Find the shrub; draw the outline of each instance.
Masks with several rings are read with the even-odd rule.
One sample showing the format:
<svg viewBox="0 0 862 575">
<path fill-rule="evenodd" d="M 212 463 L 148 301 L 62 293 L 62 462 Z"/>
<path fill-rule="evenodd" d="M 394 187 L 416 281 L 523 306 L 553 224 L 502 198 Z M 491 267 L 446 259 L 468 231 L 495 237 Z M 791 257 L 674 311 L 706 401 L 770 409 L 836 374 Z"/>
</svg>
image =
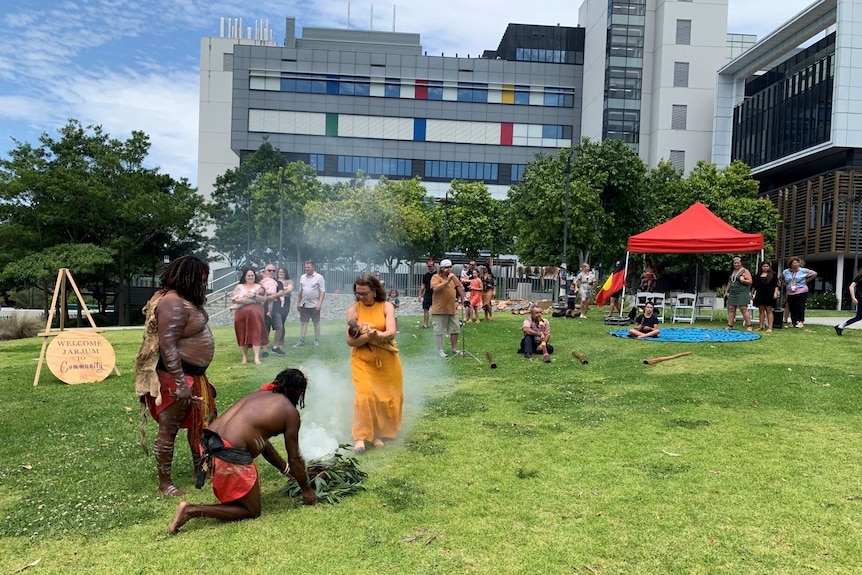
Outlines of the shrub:
<svg viewBox="0 0 862 575">
<path fill-rule="evenodd" d="M 0 341 L 4 341 L 35 337 L 43 327 L 41 318 L 31 315 L 15 312 L 12 313 L 9 317 L 0 319 Z"/>
<path fill-rule="evenodd" d="M 811 309 L 816 309 L 833 310 L 837 309 L 838 300 L 836 294 L 832 292 L 825 292 L 827 293 L 809 295 L 806 304 L 806 308 Z"/>
</svg>

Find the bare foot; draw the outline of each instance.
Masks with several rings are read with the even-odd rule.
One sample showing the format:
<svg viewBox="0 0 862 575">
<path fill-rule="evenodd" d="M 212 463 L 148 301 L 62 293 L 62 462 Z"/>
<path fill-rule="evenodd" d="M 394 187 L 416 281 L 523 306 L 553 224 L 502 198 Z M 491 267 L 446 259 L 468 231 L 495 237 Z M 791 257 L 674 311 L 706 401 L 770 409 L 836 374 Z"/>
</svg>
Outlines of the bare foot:
<svg viewBox="0 0 862 575">
<path fill-rule="evenodd" d="M 358 455 L 364 453 L 366 449 L 364 440 L 359 440 L 355 442 L 354 449 L 354 453 Z"/>
<path fill-rule="evenodd" d="M 167 483 L 159 486 L 157 492 L 163 495 L 174 497 L 181 497 L 186 494 L 172 483 Z"/>
<path fill-rule="evenodd" d="M 373 445 L 376 447 L 381 448 L 385 446 L 385 443 L 380 439 L 374 439 L 373 441 Z"/>
<path fill-rule="evenodd" d="M 243 358 L 241 362 L 241 364 L 247 364 L 248 362 L 247 358 Z"/>
<path fill-rule="evenodd" d="M 189 518 L 186 513 L 186 508 L 189 506 L 189 502 L 181 502 L 178 507 L 174 520 L 169 524 L 169 531 L 171 535 L 176 535 L 181 527 L 187 522 Z"/>
<path fill-rule="evenodd" d="M 253 362 L 257 365 L 261 365 L 263 363 L 259 360 L 255 360 L 255 362 Z"/>
</svg>

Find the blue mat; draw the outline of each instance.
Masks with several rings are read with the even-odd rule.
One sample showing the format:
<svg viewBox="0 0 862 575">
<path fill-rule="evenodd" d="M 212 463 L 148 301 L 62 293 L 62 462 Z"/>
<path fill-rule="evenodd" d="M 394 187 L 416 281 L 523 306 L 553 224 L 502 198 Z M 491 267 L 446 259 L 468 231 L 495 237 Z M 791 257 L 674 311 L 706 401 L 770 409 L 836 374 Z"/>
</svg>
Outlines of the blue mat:
<svg viewBox="0 0 862 575">
<path fill-rule="evenodd" d="M 680 342 L 704 342 L 715 343 L 749 341 L 760 339 L 761 336 L 753 332 L 741 331 L 729 331 L 722 329 L 690 328 L 668 328 L 660 327 L 660 333 L 658 338 L 642 338 L 649 341 Z M 627 339 L 629 328 L 617 330 L 609 331 L 609 335 Z"/>
</svg>

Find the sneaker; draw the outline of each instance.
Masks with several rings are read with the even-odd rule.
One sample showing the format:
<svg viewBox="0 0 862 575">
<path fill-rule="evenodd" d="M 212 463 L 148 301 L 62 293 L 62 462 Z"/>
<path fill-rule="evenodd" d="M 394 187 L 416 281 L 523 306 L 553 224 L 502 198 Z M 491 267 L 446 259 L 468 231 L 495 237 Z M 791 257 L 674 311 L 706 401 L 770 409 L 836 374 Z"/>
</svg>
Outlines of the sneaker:
<svg viewBox="0 0 862 575">
<path fill-rule="evenodd" d="M 551 359 L 549 355 L 544 355 L 543 358 L 543 362 L 547 363 L 551 363 Z"/>
<path fill-rule="evenodd" d="M 802 328 L 804 327 L 804 323 L 802 322 L 797 322 L 794 327 L 797 328 Z"/>
<path fill-rule="evenodd" d="M 462 355 L 459 349 L 454 349 L 452 350 L 451 351 L 451 355 L 455 356 L 459 356 Z"/>
<path fill-rule="evenodd" d="M 261 351 L 260 356 L 262 359 L 265 358 L 269 357 L 269 352 L 265 351 Z"/>
<path fill-rule="evenodd" d="M 304 340 L 300 340 L 292 347 L 299 348 L 297 347 L 302 347 L 305 345 Z"/>
<path fill-rule="evenodd" d="M 439 350 L 438 353 L 441 358 L 446 358 L 447 356 L 446 352 L 442 350 Z"/>
<path fill-rule="evenodd" d="M 273 347 L 271 351 L 272 351 L 272 353 L 276 355 L 283 356 L 285 355 L 285 352 L 279 348 Z"/>
<path fill-rule="evenodd" d="M 837 325 L 835 326 L 834 327 L 835 331 L 838 336 L 842 336 L 843 330 L 843 328 Z"/>
<path fill-rule="evenodd" d="M 320 345 L 320 344 L 319 340 L 315 340 L 314 342 L 314 346 L 316 347 Z"/>
</svg>

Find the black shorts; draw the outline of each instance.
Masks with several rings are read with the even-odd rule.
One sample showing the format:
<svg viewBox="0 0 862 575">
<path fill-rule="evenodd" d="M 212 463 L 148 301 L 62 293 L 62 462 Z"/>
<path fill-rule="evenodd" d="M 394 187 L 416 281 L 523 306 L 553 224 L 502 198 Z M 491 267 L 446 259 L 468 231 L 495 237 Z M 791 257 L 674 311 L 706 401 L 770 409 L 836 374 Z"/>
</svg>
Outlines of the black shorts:
<svg viewBox="0 0 862 575">
<path fill-rule="evenodd" d="M 432 303 L 432 294 L 427 291 L 423 294 L 422 307 L 423 310 L 430 310 Z"/>
</svg>

